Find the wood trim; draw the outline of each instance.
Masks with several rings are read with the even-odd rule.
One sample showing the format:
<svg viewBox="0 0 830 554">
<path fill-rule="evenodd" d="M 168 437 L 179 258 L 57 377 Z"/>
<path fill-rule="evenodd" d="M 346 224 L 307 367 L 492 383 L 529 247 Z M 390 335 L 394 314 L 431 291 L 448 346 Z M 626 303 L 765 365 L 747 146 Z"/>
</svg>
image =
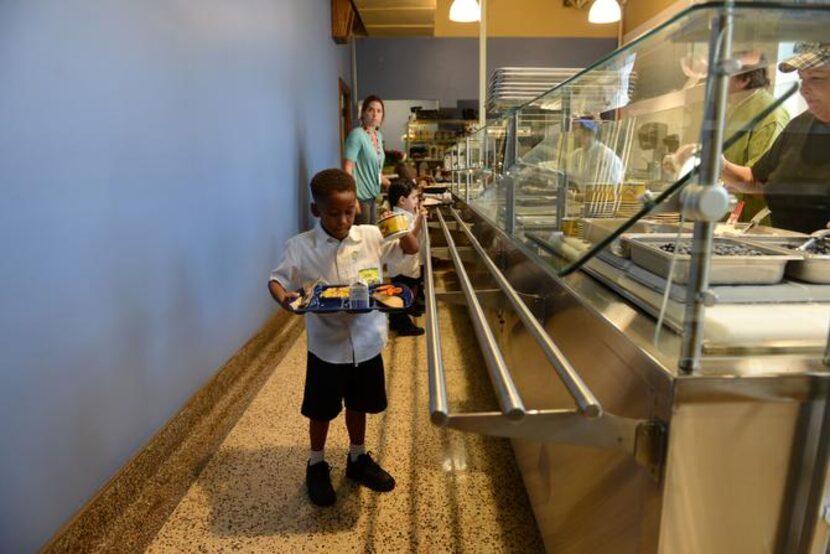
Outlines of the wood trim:
<svg viewBox="0 0 830 554">
<path fill-rule="evenodd" d="M 345 44 L 350 42 L 354 36 L 367 36 L 366 28 L 362 19 L 357 9 L 352 0 L 331 0 L 331 32 L 333 41 L 338 44 Z"/>
<path fill-rule="evenodd" d="M 211 380 L 192 396 L 184 407 L 174 416 L 50 539 L 40 552 L 141 552 L 151 542 L 260 388 L 303 330 L 303 320 L 280 309 L 251 340 L 233 355 Z"/>
</svg>

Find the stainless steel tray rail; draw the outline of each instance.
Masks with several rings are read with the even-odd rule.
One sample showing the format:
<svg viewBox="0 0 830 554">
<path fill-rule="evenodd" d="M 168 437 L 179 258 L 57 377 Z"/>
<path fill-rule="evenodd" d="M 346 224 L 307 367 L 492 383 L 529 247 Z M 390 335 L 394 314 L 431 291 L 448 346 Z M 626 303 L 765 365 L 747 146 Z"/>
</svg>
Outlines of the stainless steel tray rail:
<svg viewBox="0 0 830 554">
<path fill-rule="evenodd" d="M 428 237 L 424 254 L 428 369 L 429 373 L 430 417 L 433 424 L 458 430 L 486 435 L 619 450 L 631 455 L 640 465 L 647 467 L 653 478 L 659 480 L 665 453 L 667 429 L 662 421 L 621 417 L 604 411 L 597 399 L 538 322 L 522 299 L 491 260 L 454 208 L 447 208 L 497 282 L 501 293 L 507 297 L 523 323 L 538 343 L 579 409 L 555 409 L 527 410 L 524 406 L 465 269 L 441 210 L 435 211 L 464 294 L 477 337 L 500 404 L 501 412 L 492 411 L 455 414 L 450 413 L 441 350 L 430 245 Z"/>
<path fill-rule="evenodd" d="M 525 414 L 525 409 L 515 385 L 513 382 L 496 340 L 487 324 L 484 312 L 477 298 L 471 282 L 458 253 L 453 239 L 440 210 L 436 212 L 456 270 L 462 290 L 467 301 L 473 326 L 484 356 L 485 362 L 503 414 L 510 419 L 517 420 L 523 418 Z"/>
<path fill-rule="evenodd" d="M 426 305 L 426 327 L 427 355 L 429 371 L 428 377 L 430 417 L 432 422 L 437 425 L 445 425 L 448 419 L 449 411 L 441 348 L 440 335 L 438 331 L 438 320 L 436 303 L 429 232 L 427 228 L 423 234 L 425 249 L 423 253 L 424 281 Z"/>
<path fill-rule="evenodd" d="M 465 224 L 456 210 L 449 208 L 450 212 L 480 257 L 485 266 L 493 277 L 517 313 L 522 322 L 539 345 L 548 360 L 554 368 L 583 415 L 590 417 L 596 417 L 602 414 L 602 408 L 599 402 L 559 349 L 503 274 L 487 254 L 484 249 Z"/>
</svg>

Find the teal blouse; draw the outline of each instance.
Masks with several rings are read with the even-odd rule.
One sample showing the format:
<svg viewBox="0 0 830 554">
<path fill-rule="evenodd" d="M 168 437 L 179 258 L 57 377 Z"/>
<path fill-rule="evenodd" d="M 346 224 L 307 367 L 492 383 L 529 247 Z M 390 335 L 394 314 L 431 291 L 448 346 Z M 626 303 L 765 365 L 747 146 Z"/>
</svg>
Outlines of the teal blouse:
<svg viewBox="0 0 830 554">
<path fill-rule="evenodd" d="M 361 127 L 356 127 L 350 133 L 345 142 L 345 150 L 344 155 L 346 159 L 354 162 L 354 169 L 353 173 L 357 186 L 357 195 L 358 199 L 365 202 L 376 197 L 380 194 L 380 175 L 385 159 L 383 147 L 383 137 L 380 131 L 377 131 L 379 150 L 379 155 L 368 133 Z"/>
</svg>

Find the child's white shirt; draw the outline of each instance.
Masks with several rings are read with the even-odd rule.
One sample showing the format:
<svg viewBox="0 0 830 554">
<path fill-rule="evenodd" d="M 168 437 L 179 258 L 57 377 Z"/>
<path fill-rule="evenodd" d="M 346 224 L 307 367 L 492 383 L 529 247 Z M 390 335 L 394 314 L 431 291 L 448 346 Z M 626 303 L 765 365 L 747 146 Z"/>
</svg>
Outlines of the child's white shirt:
<svg viewBox="0 0 830 554">
<path fill-rule="evenodd" d="M 378 280 L 383 281 L 382 267 L 395 253 L 402 252 L 398 240 L 385 241 L 375 225 L 352 225 L 347 237 L 340 241 L 330 236 L 322 227 L 319 220 L 313 229 L 291 238 L 286 242 L 281 262 L 270 274 L 270 280 L 276 281 L 287 291 L 298 291 L 304 284 L 321 279 L 330 284 L 352 284 L 360 277 L 375 272 Z M 336 364 L 364 362 L 380 354 L 387 341 L 387 316 L 384 312 L 372 311 L 364 314 L 352 314 L 341 312 L 326 314 L 305 313 L 305 317 L 308 339 L 308 350 L 324 361 Z"/>
</svg>

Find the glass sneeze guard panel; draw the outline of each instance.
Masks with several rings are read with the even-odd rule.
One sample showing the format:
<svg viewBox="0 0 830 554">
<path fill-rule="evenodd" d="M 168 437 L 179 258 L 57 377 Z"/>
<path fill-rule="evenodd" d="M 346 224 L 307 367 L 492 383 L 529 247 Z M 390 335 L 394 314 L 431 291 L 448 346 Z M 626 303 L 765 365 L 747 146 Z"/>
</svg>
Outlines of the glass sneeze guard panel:
<svg viewBox="0 0 830 554">
<path fill-rule="evenodd" d="M 694 6 L 545 94 L 488 125 L 490 129 L 515 127 L 515 154 L 484 129 L 469 140 L 473 150 L 470 205 L 544 257 L 564 276 L 578 268 L 615 275 L 624 272 L 639 289 L 633 293 L 674 332 L 683 333 L 694 223 L 682 210 L 682 190 L 700 183 L 701 161 L 710 142 L 713 124 L 705 115 L 714 105 L 723 112 L 722 143 L 716 146 L 730 163 L 751 168 L 760 185 L 753 190 L 741 189 L 726 171 L 730 208 L 713 226 L 712 250 L 707 253 L 709 285 L 717 298 L 707 311 L 702 351 L 710 357 L 747 350 L 814 352 L 827 341 L 830 315 L 830 259 L 801 263 L 793 249 L 830 222 L 830 116 L 816 117 L 824 101 L 830 110 L 830 65 L 812 75 L 781 72 L 778 64 L 794 55 L 830 41 L 830 6 L 763 3 L 713 3 Z M 754 320 L 771 321 L 773 309 L 783 310 L 785 325 L 769 325 L 750 334 L 739 332 L 734 320 L 752 311 Z M 724 102 L 714 94 L 719 71 L 727 82 Z M 815 241 L 813 258 L 826 257 L 827 240 Z M 513 210 L 508 212 L 506 186 L 512 187 Z"/>
</svg>

